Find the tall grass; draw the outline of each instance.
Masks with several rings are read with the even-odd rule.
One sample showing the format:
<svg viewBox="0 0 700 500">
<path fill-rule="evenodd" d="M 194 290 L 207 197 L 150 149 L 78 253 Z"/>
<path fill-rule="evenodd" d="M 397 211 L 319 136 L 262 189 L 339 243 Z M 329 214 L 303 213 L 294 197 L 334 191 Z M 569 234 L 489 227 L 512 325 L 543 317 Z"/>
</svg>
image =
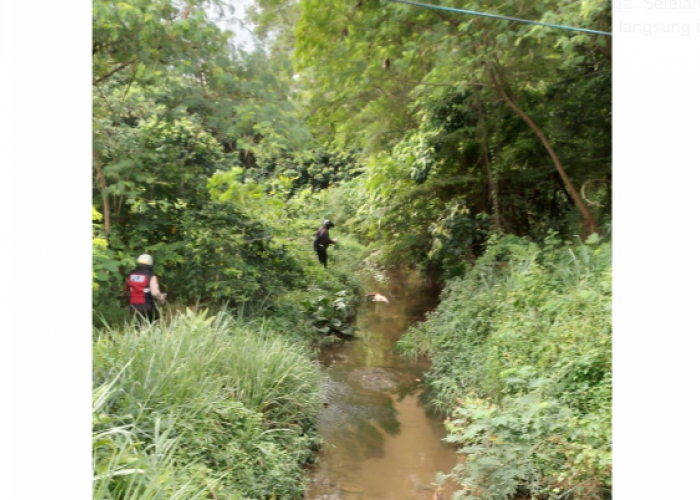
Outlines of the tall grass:
<svg viewBox="0 0 700 500">
<path fill-rule="evenodd" d="M 609 495 L 611 484 L 611 246 L 594 236 L 586 242 L 563 243 L 553 235 L 541 246 L 513 237 L 493 238 L 484 257 L 463 277 L 452 280 L 443 293 L 443 301 L 427 322 L 414 328 L 398 343 L 405 353 L 415 356 L 426 354 L 433 358 L 433 368 L 426 377 L 437 406 L 451 414 L 448 440 L 461 445 L 460 452 L 468 457 L 449 474 L 464 486 L 464 499 L 505 500 L 523 490 L 544 499 L 601 499 Z"/>
<path fill-rule="evenodd" d="M 111 425 L 115 419 L 103 412 L 105 404 L 112 395 L 114 383 L 104 384 L 95 390 L 93 396 L 93 467 L 93 498 L 98 499 L 149 500 L 159 500 L 194 499 L 202 497 L 206 489 L 194 485 L 187 466 L 176 467 L 174 454 L 178 440 L 170 437 L 172 426 L 162 429 L 160 418 L 156 420 L 155 434 L 151 444 L 145 445 L 138 435 L 135 424 Z"/>
<path fill-rule="evenodd" d="M 95 416 L 94 421 L 95 499 L 128 498 L 194 498 L 214 492 L 221 498 L 292 498 L 302 496 L 302 465 L 309 460 L 318 441 L 315 424 L 319 405 L 320 372 L 304 344 L 287 339 L 264 321 L 241 323 L 225 312 L 212 316 L 186 311 L 165 322 L 140 329 L 101 330 L 94 343 Z"/>
</svg>

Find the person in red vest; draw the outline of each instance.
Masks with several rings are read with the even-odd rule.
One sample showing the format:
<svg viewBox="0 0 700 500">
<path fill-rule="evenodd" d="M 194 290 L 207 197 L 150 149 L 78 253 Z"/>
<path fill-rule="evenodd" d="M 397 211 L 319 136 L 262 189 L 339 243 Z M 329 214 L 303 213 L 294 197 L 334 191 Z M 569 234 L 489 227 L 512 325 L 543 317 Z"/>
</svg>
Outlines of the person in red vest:
<svg viewBox="0 0 700 500">
<path fill-rule="evenodd" d="M 145 254 L 138 257 L 137 262 L 137 267 L 127 276 L 126 289 L 129 294 L 129 305 L 130 315 L 153 321 L 160 319 L 160 314 L 154 302 L 154 298 L 160 304 L 164 303 L 167 295 L 160 292 L 157 278 L 153 271 L 153 258 L 149 255 Z"/>
</svg>

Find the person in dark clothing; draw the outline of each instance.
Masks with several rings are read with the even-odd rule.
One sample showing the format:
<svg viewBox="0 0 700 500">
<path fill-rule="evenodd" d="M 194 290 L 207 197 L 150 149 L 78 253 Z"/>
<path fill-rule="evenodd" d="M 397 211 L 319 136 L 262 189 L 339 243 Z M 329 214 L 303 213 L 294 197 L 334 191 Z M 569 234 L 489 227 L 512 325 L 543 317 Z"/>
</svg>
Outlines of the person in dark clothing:
<svg viewBox="0 0 700 500">
<path fill-rule="evenodd" d="M 327 267 L 327 247 L 331 244 L 336 244 L 338 239 L 331 239 L 329 233 L 330 228 L 334 227 L 334 225 L 330 220 L 326 220 L 315 234 L 314 239 L 314 249 L 318 256 L 320 263 L 325 267 Z"/>
<path fill-rule="evenodd" d="M 160 319 L 160 314 L 155 304 L 154 299 L 161 304 L 165 303 L 166 295 L 160 292 L 157 278 L 153 271 L 153 259 L 150 255 L 144 254 L 137 259 L 137 267 L 128 275 L 125 287 L 129 295 L 129 310 L 132 317 L 136 316 L 142 321 L 147 320 L 150 322 Z"/>
</svg>

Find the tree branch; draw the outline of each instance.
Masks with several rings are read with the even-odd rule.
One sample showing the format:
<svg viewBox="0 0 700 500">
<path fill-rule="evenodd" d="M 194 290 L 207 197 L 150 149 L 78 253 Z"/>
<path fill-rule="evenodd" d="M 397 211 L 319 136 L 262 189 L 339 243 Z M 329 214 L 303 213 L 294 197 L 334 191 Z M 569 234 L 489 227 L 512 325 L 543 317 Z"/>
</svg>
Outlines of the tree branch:
<svg viewBox="0 0 700 500">
<path fill-rule="evenodd" d="M 571 182 L 559 159 L 545 135 L 527 114 L 523 112 L 507 94 L 500 85 L 497 77 L 491 66 L 488 67 L 489 73 L 494 86 L 501 97 L 512 110 L 527 123 L 528 126 L 533 130 L 547 150 L 557 169 L 570 195 L 586 220 L 589 229 L 591 233 L 597 232 L 597 226 L 593 217 Z"/>
<path fill-rule="evenodd" d="M 123 63 L 99 78 L 93 81 L 93 85 L 96 85 L 104 81 L 110 77 L 117 72 L 136 62 L 136 59 L 134 59 Z"/>
</svg>

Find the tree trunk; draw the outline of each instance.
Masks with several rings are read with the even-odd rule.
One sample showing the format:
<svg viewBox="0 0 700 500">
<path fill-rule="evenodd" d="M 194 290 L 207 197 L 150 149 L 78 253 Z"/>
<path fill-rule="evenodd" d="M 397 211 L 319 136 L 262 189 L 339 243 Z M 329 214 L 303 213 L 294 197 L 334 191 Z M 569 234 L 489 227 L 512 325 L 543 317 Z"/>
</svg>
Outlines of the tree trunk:
<svg viewBox="0 0 700 500">
<path fill-rule="evenodd" d="M 101 163 L 97 150 L 93 145 L 93 157 L 95 165 L 99 187 L 101 191 L 103 202 L 103 209 L 104 229 L 106 234 L 109 235 L 111 226 L 110 208 L 109 203 L 104 176 Z"/>
<path fill-rule="evenodd" d="M 548 140 L 544 134 L 528 115 L 524 113 L 504 91 L 492 69 L 488 69 L 495 88 L 501 97 L 514 112 L 523 119 L 539 138 L 551 157 L 565 185 L 568 192 L 581 212 L 587 223 L 590 233 L 598 233 L 597 225 L 592 215 L 580 197 L 570 180 L 559 159 Z"/>
</svg>

